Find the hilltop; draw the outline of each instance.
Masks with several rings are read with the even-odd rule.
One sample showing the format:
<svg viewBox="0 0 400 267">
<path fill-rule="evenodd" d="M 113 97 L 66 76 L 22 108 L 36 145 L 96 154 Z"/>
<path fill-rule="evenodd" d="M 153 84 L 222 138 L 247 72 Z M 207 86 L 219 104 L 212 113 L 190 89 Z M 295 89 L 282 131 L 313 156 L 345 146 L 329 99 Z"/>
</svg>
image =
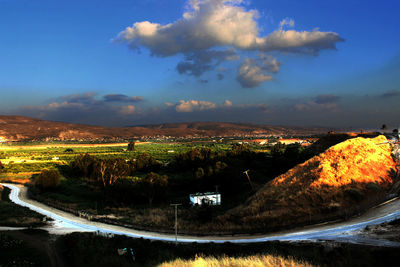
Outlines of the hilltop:
<svg viewBox="0 0 400 267">
<path fill-rule="evenodd" d="M 227 214 L 220 217 L 220 221 L 232 221 L 247 228 L 281 227 L 288 224 L 297 223 L 301 224 L 313 221 L 318 221 L 330 216 L 342 214 L 346 215 L 356 211 L 364 205 L 372 204 L 379 196 L 387 191 L 393 183 L 393 176 L 396 165 L 391 155 L 392 150 L 390 144 L 386 143 L 387 139 L 383 135 L 375 138 L 367 138 L 359 137 L 347 140 L 334 146 L 305 162 L 296 166 L 268 183 L 242 205 L 231 210 Z"/>
<path fill-rule="evenodd" d="M 225 136 L 246 136 L 269 135 L 308 135 L 325 133 L 329 130 L 325 128 L 299 127 L 271 126 L 258 125 L 243 123 L 198 122 L 188 123 L 177 123 L 139 126 L 125 127 L 107 127 L 49 121 L 19 116 L 0 116 L 0 141 L 46 140 L 110 140 L 127 139 L 162 136 L 181 137 L 202 137 Z"/>
</svg>

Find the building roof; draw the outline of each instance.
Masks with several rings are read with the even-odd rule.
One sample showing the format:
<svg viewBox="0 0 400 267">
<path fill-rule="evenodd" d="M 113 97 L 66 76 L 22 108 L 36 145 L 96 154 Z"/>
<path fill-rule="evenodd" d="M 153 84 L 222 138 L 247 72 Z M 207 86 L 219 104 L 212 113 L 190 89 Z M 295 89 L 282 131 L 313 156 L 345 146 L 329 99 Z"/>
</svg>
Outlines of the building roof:
<svg viewBox="0 0 400 267">
<path fill-rule="evenodd" d="M 220 195 L 220 193 L 216 192 L 206 192 L 202 193 L 198 192 L 194 194 L 190 194 L 190 196 L 201 196 L 216 195 Z"/>
</svg>

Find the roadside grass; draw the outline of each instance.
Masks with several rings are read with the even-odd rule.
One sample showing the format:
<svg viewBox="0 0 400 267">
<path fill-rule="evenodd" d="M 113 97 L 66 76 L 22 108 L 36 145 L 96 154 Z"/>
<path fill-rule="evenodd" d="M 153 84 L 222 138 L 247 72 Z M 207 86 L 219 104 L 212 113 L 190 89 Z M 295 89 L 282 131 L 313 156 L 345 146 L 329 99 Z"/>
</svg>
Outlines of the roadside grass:
<svg viewBox="0 0 400 267">
<path fill-rule="evenodd" d="M 11 202 L 9 198 L 10 189 L 4 188 L 1 194 L 0 209 L 0 226 L 21 227 L 33 227 L 44 226 L 46 223 L 42 221 L 44 216 L 29 209 L 25 207 L 20 206 Z"/>
</svg>

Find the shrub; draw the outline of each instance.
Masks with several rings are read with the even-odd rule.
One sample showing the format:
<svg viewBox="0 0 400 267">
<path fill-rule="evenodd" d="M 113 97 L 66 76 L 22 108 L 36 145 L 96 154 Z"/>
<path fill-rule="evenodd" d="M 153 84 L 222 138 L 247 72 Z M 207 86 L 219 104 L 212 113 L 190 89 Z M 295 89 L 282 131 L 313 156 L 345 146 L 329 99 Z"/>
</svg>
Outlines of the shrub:
<svg viewBox="0 0 400 267">
<path fill-rule="evenodd" d="M 348 196 L 353 200 L 356 201 L 361 201 L 363 199 L 363 195 L 358 189 L 352 188 L 350 188 L 346 190 L 345 193 Z"/>
<path fill-rule="evenodd" d="M 132 141 L 128 143 L 127 151 L 134 151 L 135 144 L 136 143 Z"/>
<path fill-rule="evenodd" d="M 48 189 L 57 187 L 60 183 L 60 180 L 61 176 L 58 170 L 54 169 L 44 169 L 35 179 L 35 186 L 40 188 L 43 189 Z"/>
<path fill-rule="evenodd" d="M 377 192 L 381 189 L 380 188 L 376 183 L 370 182 L 372 183 L 368 183 L 367 185 L 367 189 Z"/>
</svg>

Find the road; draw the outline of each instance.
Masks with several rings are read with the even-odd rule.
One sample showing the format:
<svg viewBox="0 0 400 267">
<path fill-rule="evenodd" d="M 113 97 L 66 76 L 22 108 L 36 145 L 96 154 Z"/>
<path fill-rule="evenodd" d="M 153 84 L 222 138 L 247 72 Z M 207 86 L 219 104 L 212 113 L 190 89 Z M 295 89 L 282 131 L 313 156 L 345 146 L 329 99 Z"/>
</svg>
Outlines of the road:
<svg viewBox="0 0 400 267">
<path fill-rule="evenodd" d="M 400 246 L 400 243 L 384 240 L 376 239 L 372 239 L 359 234 L 362 229 L 369 225 L 375 225 L 394 220 L 400 218 L 400 199 L 395 198 L 370 210 L 357 218 L 353 218 L 347 221 L 328 224 L 322 224 L 296 229 L 261 235 L 219 236 L 189 236 L 178 235 L 177 242 L 194 242 L 205 243 L 210 242 L 221 243 L 225 242 L 240 243 L 250 243 L 270 241 L 321 241 L 330 240 L 334 241 L 385 246 Z M 141 238 L 166 241 L 175 241 L 175 235 L 141 231 L 123 227 L 96 222 L 92 222 L 63 211 L 50 207 L 34 200 L 28 199 L 26 187 L 9 184 L 1 184 L 11 189 L 10 197 L 11 201 L 19 205 L 27 207 L 37 212 L 53 219 L 55 221 L 46 230 L 54 234 L 63 234 L 73 232 L 80 232 L 87 231 L 96 232 L 103 235 L 123 235 L 136 238 Z"/>
</svg>

